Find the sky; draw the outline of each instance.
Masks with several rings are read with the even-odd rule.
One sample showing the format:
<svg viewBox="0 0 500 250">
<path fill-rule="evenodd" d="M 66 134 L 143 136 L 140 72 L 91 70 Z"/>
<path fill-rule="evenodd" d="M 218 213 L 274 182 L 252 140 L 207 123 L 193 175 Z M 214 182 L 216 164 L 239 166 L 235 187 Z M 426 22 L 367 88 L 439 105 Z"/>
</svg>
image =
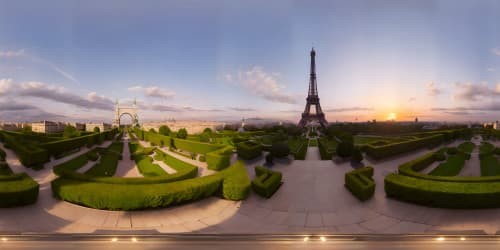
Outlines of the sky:
<svg viewBox="0 0 500 250">
<path fill-rule="evenodd" d="M 116 100 L 123 106 L 129 106 L 136 97 L 140 121 L 171 119 L 226 120 L 255 117 L 281 119 L 297 123 L 304 109 L 309 81 L 309 53 L 312 47 L 316 49 L 317 81 L 321 105 L 328 121 L 348 121 L 385 120 L 390 117 L 399 120 L 444 121 L 492 121 L 500 119 L 500 1 L 473 0 L 433 0 L 299 1 L 151 1 L 108 0 L 104 1 L 14 1 L 0 0 L 0 121 L 70 120 L 112 122 Z"/>
</svg>

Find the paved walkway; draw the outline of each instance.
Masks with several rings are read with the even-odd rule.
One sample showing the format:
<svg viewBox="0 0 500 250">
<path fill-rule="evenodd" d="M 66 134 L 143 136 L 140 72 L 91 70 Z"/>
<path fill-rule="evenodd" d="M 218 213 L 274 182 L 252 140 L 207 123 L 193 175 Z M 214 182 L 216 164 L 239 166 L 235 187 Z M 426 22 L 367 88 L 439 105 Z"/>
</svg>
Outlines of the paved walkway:
<svg viewBox="0 0 500 250">
<path fill-rule="evenodd" d="M 143 177 L 141 173 L 138 170 L 135 161 L 130 159 L 131 154 L 130 151 L 128 143 L 129 143 L 130 138 L 127 132 L 124 132 L 124 134 L 122 138 L 124 146 L 122 154 L 122 159 L 118 163 L 117 169 L 114 176 L 123 177 Z"/>
<path fill-rule="evenodd" d="M 310 142 L 310 139 L 308 142 L 308 147 L 306 156 L 305 160 L 309 161 L 314 160 L 321 160 L 321 156 L 320 155 L 318 146 L 312 147 L 313 146 L 309 146 Z"/>
<path fill-rule="evenodd" d="M 0 232 L 49 232 L 84 233 L 126 230 L 156 232 L 233 233 L 442 233 L 485 232 L 491 234 L 496 233 L 500 228 L 500 209 L 462 210 L 454 210 L 425 207 L 386 198 L 383 185 L 384 176 L 396 170 L 399 165 L 429 152 L 428 149 L 419 151 L 382 161 L 370 162 L 375 168 L 374 178 L 377 184 L 375 196 L 367 202 L 360 202 L 344 188 L 344 173 L 352 169 L 349 162 L 337 164 L 332 161 L 290 161 L 274 163 L 273 168 L 282 172 L 284 184 L 271 199 L 264 199 L 252 192 L 249 198 L 243 202 L 228 201 L 213 197 L 185 205 L 161 209 L 128 212 L 95 210 L 56 200 L 51 195 L 50 188 L 42 188 L 38 202 L 30 206 L 0 209 Z M 250 174 L 253 175 L 253 167 L 264 163 L 265 159 L 262 157 L 246 166 Z"/>
</svg>

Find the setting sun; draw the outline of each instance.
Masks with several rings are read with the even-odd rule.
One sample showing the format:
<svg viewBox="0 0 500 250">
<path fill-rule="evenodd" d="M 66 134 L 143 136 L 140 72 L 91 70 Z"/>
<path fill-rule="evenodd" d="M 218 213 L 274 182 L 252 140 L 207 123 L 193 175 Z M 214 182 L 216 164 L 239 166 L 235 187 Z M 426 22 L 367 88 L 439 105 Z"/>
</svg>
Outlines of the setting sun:
<svg viewBox="0 0 500 250">
<path fill-rule="evenodd" d="M 397 118 L 396 113 L 392 112 L 388 114 L 387 119 L 388 120 L 396 120 Z"/>
</svg>

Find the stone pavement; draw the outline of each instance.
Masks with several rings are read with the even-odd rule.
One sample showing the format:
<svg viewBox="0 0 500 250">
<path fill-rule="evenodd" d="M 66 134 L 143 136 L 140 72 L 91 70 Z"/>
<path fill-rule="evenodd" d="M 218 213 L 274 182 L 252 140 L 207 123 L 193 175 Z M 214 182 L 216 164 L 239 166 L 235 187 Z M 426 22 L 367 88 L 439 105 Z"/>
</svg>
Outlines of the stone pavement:
<svg viewBox="0 0 500 250">
<path fill-rule="evenodd" d="M 424 207 L 386 198 L 383 186 L 383 177 L 389 173 L 396 171 L 398 165 L 430 151 L 420 150 L 415 152 L 382 161 L 365 160 L 365 164 L 374 166 L 375 170 L 374 178 L 377 184 L 375 196 L 367 202 L 360 202 L 344 188 L 344 173 L 352 169 L 349 162 L 336 164 L 332 161 L 281 161 L 274 164 L 273 169 L 282 171 L 284 183 L 271 199 L 265 199 L 253 193 L 247 200 L 239 202 L 224 200 L 214 197 L 183 205 L 169 208 L 130 212 L 97 210 L 59 201 L 51 197 L 50 186 L 42 186 L 38 203 L 29 206 L 0 209 L 0 232 L 50 232 L 79 233 L 104 232 L 123 230 L 138 232 L 145 230 L 166 233 L 292 233 L 409 233 L 480 232 L 495 234 L 500 228 L 500 209 L 462 210 L 454 210 Z M 264 156 L 246 165 L 250 175 L 253 175 L 253 167 L 264 163 Z"/>
<path fill-rule="evenodd" d="M 128 145 L 130 138 L 128 134 L 128 132 L 124 132 L 124 134 L 122 138 L 124 146 L 123 148 L 122 155 L 122 160 L 119 161 L 115 175 L 115 176 L 122 177 L 142 177 L 136 166 L 135 161 L 130 159 L 130 154 L 131 156 L 130 150 Z"/>
</svg>

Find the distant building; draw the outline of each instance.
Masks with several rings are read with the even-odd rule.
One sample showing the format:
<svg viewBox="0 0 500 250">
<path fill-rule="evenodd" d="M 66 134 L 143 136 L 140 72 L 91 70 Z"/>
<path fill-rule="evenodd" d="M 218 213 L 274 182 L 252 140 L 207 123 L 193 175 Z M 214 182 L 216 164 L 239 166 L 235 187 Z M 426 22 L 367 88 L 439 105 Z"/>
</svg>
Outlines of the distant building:
<svg viewBox="0 0 500 250">
<path fill-rule="evenodd" d="M 499 121 L 496 121 L 493 125 L 493 129 L 498 130 L 500 130 L 500 126 Z"/>
<path fill-rule="evenodd" d="M 89 132 L 93 132 L 95 127 L 98 127 L 101 133 L 102 132 L 103 132 L 111 129 L 112 125 L 107 123 L 86 123 L 85 126 L 85 130 Z"/>
<path fill-rule="evenodd" d="M 2 122 L 1 124 L 0 122 L 0 130 L 12 131 L 16 131 L 21 129 L 25 127 L 28 124 L 22 123 L 6 123 Z"/>
<path fill-rule="evenodd" d="M 63 132 L 66 125 L 66 124 L 58 122 L 48 121 L 43 120 L 45 121 L 35 122 L 31 123 L 32 130 L 33 132 L 42 133 L 58 133 Z"/>
</svg>

